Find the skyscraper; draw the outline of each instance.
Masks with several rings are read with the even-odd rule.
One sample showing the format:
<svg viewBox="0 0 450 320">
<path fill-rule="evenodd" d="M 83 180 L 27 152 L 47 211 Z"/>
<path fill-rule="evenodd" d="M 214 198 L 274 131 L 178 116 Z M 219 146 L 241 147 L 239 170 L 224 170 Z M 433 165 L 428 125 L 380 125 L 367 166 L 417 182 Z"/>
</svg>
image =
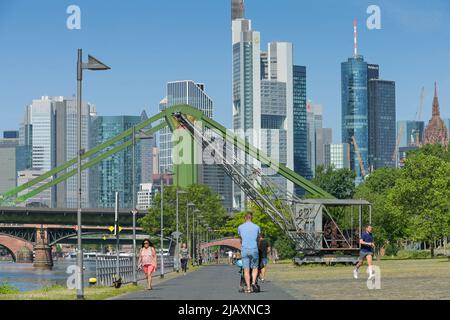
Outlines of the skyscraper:
<svg viewBox="0 0 450 320">
<path fill-rule="evenodd" d="M 315 166 L 321 166 L 325 165 L 325 146 L 331 144 L 332 142 L 332 129 L 330 128 L 316 128 L 315 135 L 315 147 L 316 147 L 315 151 L 316 155 L 315 157 L 316 161 Z"/>
<path fill-rule="evenodd" d="M 132 181 L 132 150 L 131 146 L 124 150 L 111 156 L 92 168 L 90 180 L 91 205 L 95 208 L 113 208 L 115 203 L 115 192 L 119 192 L 120 208 L 133 208 L 133 193 L 136 195 L 139 189 L 141 177 L 141 144 L 136 144 L 136 164 L 135 171 L 136 177 L 134 187 Z M 142 121 L 141 116 L 97 116 L 93 120 L 92 144 L 95 146 L 103 143 L 138 124 Z M 114 148 L 117 144 L 105 148 L 105 152 Z M 125 141 L 131 139 L 129 136 Z"/>
<path fill-rule="evenodd" d="M 341 64 L 342 94 L 342 143 L 347 143 L 351 145 L 350 154 L 351 169 L 356 172 L 356 184 L 360 183 L 363 179 L 360 167 L 359 158 L 355 151 L 355 147 L 352 143 L 352 137 L 354 137 L 358 146 L 363 164 L 366 169 L 368 168 L 368 104 L 367 73 L 368 69 L 363 57 L 358 54 L 353 57 L 348 59 L 348 61 Z"/>
<path fill-rule="evenodd" d="M 294 147 L 293 145 L 294 153 L 294 171 L 308 179 L 312 179 L 313 176 L 310 163 L 309 163 L 308 158 L 307 109 L 306 67 L 302 66 L 294 66 L 293 73 L 293 123 Z M 300 196 L 304 194 L 304 190 L 296 186 L 295 190 L 296 194 Z"/>
<path fill-rule="evenodd" d="M 156 139 L 146 139 L 139 142 L 141 146 L 141 157 L 140 161 L 141 165 L 141 183 L 147 184 L 152 182 L 153 170 L 154 163 L 153 150 L 156 146 Z M 141 114 L 141 122 L 142 122 L 148 119 L 147 113 L 144 110 Z"/>
<path fill-rule="evenodd" d="M 325 167 L 332 167 L 336 169 L 350 169 L 350 148 L 349 144 L 325 144 L 324 149 Z"/>
<path fill-rule="evenodd" d="M 396 103 L 395 82 L 373 79 L 369 81 L 368 91 L 370 96 L 368 100 L 369 106 L 368 110 L 369 114 L 369 167 L 374 170 L 386 167 L 395 167 L 396 163 L 392 156 L 396 147 L 396 132 L 395 128 L 396 120 Z"/>
</svg>

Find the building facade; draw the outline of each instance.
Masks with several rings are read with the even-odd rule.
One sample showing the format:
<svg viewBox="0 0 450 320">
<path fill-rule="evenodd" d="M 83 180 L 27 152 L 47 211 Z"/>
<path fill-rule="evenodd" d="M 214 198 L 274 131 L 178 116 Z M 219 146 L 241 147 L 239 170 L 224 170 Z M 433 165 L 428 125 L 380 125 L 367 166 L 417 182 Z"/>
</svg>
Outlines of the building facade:
<svg viewBox="0 0 450 320">
<path fill-rule="evenodd" d="M 136 143 L 135 165 L 135 184 L 132 183 L 132 157 L 131 146 L 124 150 L 111 156 L 92 168 L 90 180 L 91 207 L 98 208 L 113 208 L 115 204 L 115 192 L 119 192 L 119 202 L 120 208 L 133 208 L 133 193 L 136 195 L 139 189 L 141 177 L 141 145 Z M 141 116 L 98 116 L 93 119 L 92 145 L 96 146 L 105 142 L 119 134 L 133 127 L 141 122 Z M 117 144 L 105 148 L 105 152 L 114 148 Z M 130 137 L 125 140 L 132 139 Z"/>
<path fill-rule="evenodd" d="M 325 167 L 332 167 L 336 169 L 350 169 L 350 144 L 325 144 L 324 149 Z"/>
<path fill-rule="evenodd" d="M 368 92 L 369 92 L 368 102 L 369 110 L 368 109 L 369 119 L 369 169 L 376 170 L 380 168 L 392 167 L 396 167 L 395 157 L 393 157 L 396 147 L 396 89 L 395 82 L 375 79 L 369 80 Z"/>
<path fill-rule="evenodd" d="M 307 115 L 307 104 L 306 67 L 294 65 L 293 70 L 293 126 L 294 144 L 293 148 L 294 154 L 294 171 L 309 180 L 313 178 L 310 161 L 308 159 L 308 138 Z M 304 190 L 296 186 L 295 193 L 300 196 L 304 195 Z"/>
</svg>

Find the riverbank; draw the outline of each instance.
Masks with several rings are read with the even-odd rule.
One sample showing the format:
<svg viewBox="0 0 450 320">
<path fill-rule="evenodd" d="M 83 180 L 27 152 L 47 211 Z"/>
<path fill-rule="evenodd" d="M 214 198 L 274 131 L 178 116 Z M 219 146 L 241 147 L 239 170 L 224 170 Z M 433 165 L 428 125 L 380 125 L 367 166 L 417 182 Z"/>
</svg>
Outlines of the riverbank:
<svg viewBox="0 0 450 320">
<path fill-rule="evenodd" d="M 42 289 L 25 292 L 8 294 L 0 294 L 0 300 L 76 300 L 76 290 L 70 290 L 64 287 L 57 285 L 53 286 L 47 287 Z M 123 285 L 119 290 L 111 287 L 85 287 L 85 300 L 105 300 L 123 295 L 129 293 L 145 290 L 145 281 L 139 281 L 137 287 L 131 284 Z M 162 279 L 158 276 L 154 278 L 153 285 L 156 286 L 166 281 L 182 276 L 182 273 L 173 272 L 165 275 L 164 279 Z M 190 267 L 189 273 L 197 271 L 200 267 Z"/>
</svg>

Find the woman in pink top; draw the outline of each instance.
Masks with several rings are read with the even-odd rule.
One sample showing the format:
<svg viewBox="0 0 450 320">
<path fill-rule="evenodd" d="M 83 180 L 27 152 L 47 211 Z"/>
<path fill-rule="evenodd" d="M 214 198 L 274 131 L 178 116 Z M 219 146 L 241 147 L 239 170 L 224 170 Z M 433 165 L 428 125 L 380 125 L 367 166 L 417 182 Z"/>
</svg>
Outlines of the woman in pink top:
<svg viewBox="0 0 450 320">
<path fill-rule="evenodd" d="M 147 238 L 143 242 L 142 249 L 140 250 L 138 262 L 138 268 L 140 269 L 143 267 L 144 272 L 146 276 L 147 282 L 147 290 L 152 290 L 152 275 L 157 269 L 157 260 L 156 251 L 153 244 Z"/>
</svg>

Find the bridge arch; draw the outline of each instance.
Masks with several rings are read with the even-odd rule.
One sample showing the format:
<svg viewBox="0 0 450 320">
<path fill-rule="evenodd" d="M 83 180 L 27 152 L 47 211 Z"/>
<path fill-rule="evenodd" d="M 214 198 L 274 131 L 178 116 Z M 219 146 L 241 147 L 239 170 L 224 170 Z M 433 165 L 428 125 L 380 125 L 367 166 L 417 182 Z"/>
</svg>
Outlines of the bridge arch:
<svg viewBox="0 0 450 320">
<path fill-rule="evenodd" d="M 205 243 L 200 244 L 200 245 L 201 250 L 208 249 L 206 248 L 217 246 L 224 246 L 233 248 L 239 250 L 241 250 L 241 243 L 240 239 L 232 238 L 227 238 L 223 239 L 220 239 Z"/>
<path fill-rule="evenodd" d="M 29 249 L 31 252 L 33 249 L 33 244 L 30 242 L 20 238 L 11 235 L 5 234 L 0 234 L 0 246 L 4 247 L 12 256 L 13 259 L 16 263 L 17 259 L 17 254 L 21 249 L 25 247 Z"/>
</svg>

